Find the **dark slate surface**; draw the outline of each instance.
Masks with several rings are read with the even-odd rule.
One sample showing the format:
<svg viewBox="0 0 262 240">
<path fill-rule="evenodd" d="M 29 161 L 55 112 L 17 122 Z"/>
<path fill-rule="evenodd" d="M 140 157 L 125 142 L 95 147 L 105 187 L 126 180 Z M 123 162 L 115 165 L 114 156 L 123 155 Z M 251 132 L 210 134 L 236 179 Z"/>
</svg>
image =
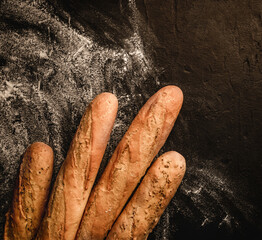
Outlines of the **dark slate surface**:
<svg viewBox="0 0 262 240">
<path fill-rule="evenodd" d="M 12 197 L 12 190 L 19 166 L 20 157 L 28 145 L 35 141 L 42 141 L 52 146 L 55 152 L 55 175 L 65 156 L 84 109 L 96 95 L 104 91 L 114 92 L 119 100 L 119 113 L 102 166 L 103 169 L 108 159 L 139 109 L 152 94 L 162 87 L 171 84 L 178 85 L 184 92 L 185 100 L 180 116 L 167 142 L 161 151 L 177 150 L 187 158 L 187 172 L 180 188 L 149 239 L 185 239 L 200 237 L 204 239 L 233 239 L 250 238 L 250 234 L 257 233 L 257 240 L 262 230 L 261 204 L 262 200 L 261 158 L 262 76 L 262 4 L 260 0 L 226 1 L 205 0 L 201 1 L 188 0 L 184 1 L 173 0 L 85 1 L 52 1 L 53 7 L 42 0 L 34 1 L 15 1 L 7 0 L 0 3 L 0 178 L 1 185 L 0 204 L 0 239 L 3 233 L 4 217 Z"/>
</svg>

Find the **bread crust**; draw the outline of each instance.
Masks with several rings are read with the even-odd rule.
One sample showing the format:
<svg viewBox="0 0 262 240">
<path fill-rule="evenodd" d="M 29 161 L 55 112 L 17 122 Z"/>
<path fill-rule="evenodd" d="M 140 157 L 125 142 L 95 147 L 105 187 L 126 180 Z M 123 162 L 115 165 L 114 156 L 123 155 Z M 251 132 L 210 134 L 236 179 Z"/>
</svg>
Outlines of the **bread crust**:
<svg viewBox="0 0 262 240">
<path fill-rule="evenodd" d="M 50 184 L 53 170 L 53 151 L 49 146 L 41 142 L 35 142 L 27 148 L 22 160 L 17 181 L 17 185 L 15 188 L 11 207 L 7 213 L 6 218 L 4 238 L 6 240 L 30 240 L 34 237 L 42 219 L 48 197 Z"/>
<path fill-rule="evenodd" d="M 40 239 L 57 240 L 61 239 L 74 240 L 85 207 L 94 182 L 104 153 L 107 145 L 117 112 L 118 102 L 115 96 L 110 93 L 102 93 L 95 98 L 89 105 L 82 118 L 76 133 L 72 141 L 66 158 L 57 176 L 49 201 L 47 211 L 42 222 L 36 239 Z"/>
<path fill-rule="evenodd" d="M 105 238 L 112 225 L 126 203 L 136 186 L 158 152 L 165 142 L 174 124 L 182 105 L 183 99 L 182 91 L 177 86 L 168 86 L 161 89 L 149 99 L 139 112 L 126 133 L 118 145 L 103 174 L 101 178 L 90 195 L 78 232 L 76 239 L 86 240 L 93 239 L 97 240 Z"/>
<path fill-rule="evenodd" d="M 164 154 L 158 158 L 150 168 L 143 180 L 127 205 L 113 226 L 106 240 L 127 240 L 132 239 L 141 240 L 145 240 L 156 225 L 165 209 L 171 200 L 180 184 L 185 173 L 186 166 L 184 157 L 178 153 L 172 151 Z"/>
</svg>

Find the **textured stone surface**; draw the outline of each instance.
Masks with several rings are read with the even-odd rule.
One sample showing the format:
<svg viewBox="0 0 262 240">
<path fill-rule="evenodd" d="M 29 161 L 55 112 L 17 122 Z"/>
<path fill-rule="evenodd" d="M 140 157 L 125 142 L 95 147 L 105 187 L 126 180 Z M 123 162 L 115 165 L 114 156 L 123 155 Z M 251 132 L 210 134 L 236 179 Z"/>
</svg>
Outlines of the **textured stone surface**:
<svg viewBox="0 0 262 240">
<path fill-rule="evenodd" d="M 35 141 L 42 141 L 52 146 L 55 152 L 55 174 L 66 154 L 71 140 L 86 106 L 98 94 L 104 91 L 114 92 L 119 100 L 119 112 L 110 143 L 102 164 L 102 169 L 139 109 L 152 94 L 162 87 L 171 84 L 177 85 L 183 90 L 185 98 L 183 107 L 174 129 L 162 151 L 175 150 L 184 155 L 187 161 L 187 172 L 179 190 L 149 239 L 187 239 L 193 236 L 201 236 L 205 239 L 224 238 L 239 239 L 255 232 L 261 234 L 262 226 L 261 205 L 262 199 L 261 154 L 262 54 L 262 4 L 260 0 L 226 1 L 205 0 L 201 1 L 156 0 L 102 1 L 54 1 L 55 9 L 44 1 L 15 1 L 7 0 L 0 3 L 0 178 L 1 185 L 0 204 L 1 209 L 0 222 L 2 236 L 5 213 L 9 205 L 21 155 L 29 144 Z"/>
</svg>

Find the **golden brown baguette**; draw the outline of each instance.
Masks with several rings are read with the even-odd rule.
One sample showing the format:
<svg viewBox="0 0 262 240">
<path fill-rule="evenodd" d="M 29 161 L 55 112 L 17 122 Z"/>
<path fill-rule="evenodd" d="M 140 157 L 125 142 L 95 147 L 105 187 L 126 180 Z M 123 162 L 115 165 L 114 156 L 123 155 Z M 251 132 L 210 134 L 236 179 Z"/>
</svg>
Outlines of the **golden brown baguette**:
<svg viewBox="0 0 262 240">
<path fill-rule="evenodd" d="M 50 197 L 47 210 L 36 239 L 42 239 L 55 240 L 64 239 L 69 240 L 74 239 L 92 187 L 94 182 L 105 150 L 107 145 L 117 112 L 118 104 L 116 97 L 112 94 L 108 93 L 102 93 L 91 102 L 82 118 L 76 133 L 72 141 L 66 158 L 59 172 Z"/>
<path fill-rule="evenodd" d="M 127 240 L 132 239 L 141 240 L 145 240 L 156 225 L 165 209 L 174 195 L 181 182 L 185 172 L 186 166 L 184 157 L 178 153 L 171 151 L 173 152 L 168 152 L 159 157 L 150 168 L 130 201 L 114 224 L 106 240 Z"/>
<path fill-rule="evenodd" d="M 182 105 L 183 99 L 182 91 L 178 87 L 172 86 L 168 86 L 163 88 L 153 95 L 142 108 L 134 120 L 126 133 L 118 145 L 103 174 L 101 178 L 90 195 L 78 232 L 76 239 L 85 240 L 96 239 L 94 240 L 104 239 L 111 228 L 113 223 L 118 216 L 131 194 L 151 163 L 153 159 L 165 142 L 173 126 Z"/>
<path fill-rule="evenodd" d="M 42 219 L 48 196 L 50 184 L 52 176 L 53 166 L 53 150 L 47 145 L 40 142 L 36 142 L 28 147 L 23 157 L 20 167 L 18 180 L 14 192 L 12 205 L 6 215 L 6 220 L 4 238 L 6 240 L 30 240 L 34 237 Z"/>
</svg>

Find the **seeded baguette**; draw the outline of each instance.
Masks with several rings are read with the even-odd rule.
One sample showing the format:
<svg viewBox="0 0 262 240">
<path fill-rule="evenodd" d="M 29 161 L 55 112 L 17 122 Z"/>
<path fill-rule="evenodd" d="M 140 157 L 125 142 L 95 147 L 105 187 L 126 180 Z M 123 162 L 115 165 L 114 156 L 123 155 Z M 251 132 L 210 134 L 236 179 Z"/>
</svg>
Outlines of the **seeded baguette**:
<svg viewBox="0 0 262 240">
<path fill-rule="evenodd" d="M 6 240 L 29 240 L 33 239 L 39 226 L 44 213 L 44 211 L 48 197 L 53 168 L 53 150 L 47 145 L 40 142 L 35 142 L 27 148 L 21 163 L 16 187 L 15 188 L 11 207 L 7 213 L 6 218 L 4 238 Z"/>
<path fill-rule="evenodd" d="M 127 240 L 132 239 L 141 240 L 145 240 L 158 222 L 162 214 L 174 195 L 181 182 L 185 172 L 186 166 L 184 157 L 178 153 L 171 151 L 173 152 L 168 152 L 159 157 L 150 168 L 130 201 L 114 224 L 106 240 Z"/>
<path fill-rule="evenodd" d="M 104 153 L 107 145 L 114 122 L 117 112 L 118 103 L 116 98 L 113 94 L 107 93 L 102 93 L 95 98 L 88 107 L 82 118 L 76 133 L 72 141 L 66 158 L 59 172 L 50 197 L 47 210 L 36 239 L 51 240 L 58 240 L 63 239 L 70 240 L 74 239 L 92 187 L 94 182 Z"/>
<path fill-rule="evenodd" d="M 104 239 L 130 196 L 143 175 L 144 175 L 151 162 L 165 142 L 174 124 L 182 105 L 183 99 L 182 91 L 177 86 L 168 86 L 161 89 L 149 99 L 142 108 L 124 136 L 118 145 L 103 174 L 98 183 L 93 190 L 88 201 L 77 235 L 76 239 L 81 240 L 95 240 Z"/>
</svg>

